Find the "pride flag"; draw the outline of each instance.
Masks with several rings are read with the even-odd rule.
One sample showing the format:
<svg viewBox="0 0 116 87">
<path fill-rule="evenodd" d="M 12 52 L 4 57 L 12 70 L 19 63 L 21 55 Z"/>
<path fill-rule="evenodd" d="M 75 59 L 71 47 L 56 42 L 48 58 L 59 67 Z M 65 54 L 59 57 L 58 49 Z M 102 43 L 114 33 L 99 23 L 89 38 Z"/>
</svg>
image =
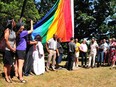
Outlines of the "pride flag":
<svg viewBox="0 0 116 87">
<path fill-rule="evenodd" d="M 34 25 L 34 31 L 32 33 L 32 38 L 34 39 L 36 35 L 40 35 L 42 38 L 42 43 L 46 43 L 46 41 L 47 41 L 53 37 L 53 34 L 55 34 L 59 37 L 57 38 L 61 38 L 62 42 L 66 42 L 70 41 L 70 38 L 74 35 L 73 32 L 73 25 L 72 21 L 71 8 L 71 1 L 69 0 L 57 0 L 53 7 L 50 10 L 43 18 Z"/>
</svg>

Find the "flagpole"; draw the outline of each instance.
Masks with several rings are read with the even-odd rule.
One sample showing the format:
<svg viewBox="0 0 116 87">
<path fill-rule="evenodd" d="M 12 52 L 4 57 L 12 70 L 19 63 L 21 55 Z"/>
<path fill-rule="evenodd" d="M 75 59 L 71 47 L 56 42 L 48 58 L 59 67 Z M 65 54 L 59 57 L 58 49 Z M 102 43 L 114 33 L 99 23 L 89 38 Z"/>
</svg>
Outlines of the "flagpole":
<svg viewBox="0 0 116 87">
<path fill-rule="evenodd" d="M 23 17 L 24 10 L 26 5 L 27 0 L 24 0 L 22 9 L 21 13 L 20 18 Z"/>
<path fill-rule="evenodd" d="M 71 11 L 72 23 L 72 37 L 74 37 L 74 0 L 70 0 L 71 4 Z"/>
</svg>

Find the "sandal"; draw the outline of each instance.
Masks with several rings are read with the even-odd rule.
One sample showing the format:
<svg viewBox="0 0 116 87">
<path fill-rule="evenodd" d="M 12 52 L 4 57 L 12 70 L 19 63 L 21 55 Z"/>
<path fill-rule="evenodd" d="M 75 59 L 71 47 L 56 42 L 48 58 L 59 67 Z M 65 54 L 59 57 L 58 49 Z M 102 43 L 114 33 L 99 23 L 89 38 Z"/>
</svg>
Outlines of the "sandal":
<svg viewBox="0 0 116 87">
<path fill-rule="evenodd" d="M 9 79 L 12 84 L 12 79 L 10 77 Z"/>
<path fill-rule="evenodd" d="M 26 80 L 20 80 L 21 83 L 26 83 Z"/>
<path fill-rule="evenodd" d="M 13 82 L 8 79 L 6 77 L 5 80 L 7 83 L 11 83 Z"/>
</svg>

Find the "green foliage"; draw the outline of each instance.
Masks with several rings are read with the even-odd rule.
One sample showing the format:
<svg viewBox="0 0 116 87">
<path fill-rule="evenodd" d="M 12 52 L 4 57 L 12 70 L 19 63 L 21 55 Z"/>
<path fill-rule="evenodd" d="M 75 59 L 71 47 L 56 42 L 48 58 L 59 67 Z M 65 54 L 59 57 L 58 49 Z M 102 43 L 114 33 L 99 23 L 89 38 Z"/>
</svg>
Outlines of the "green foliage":
<svg viewBox="0 0 116 87">
<path fill-rule="evenodd" d="M 20 18 L 21 13 L 22 9 L 23 3 L 24 0 L 1 0 L 0 5 L 0 19 L 3 21 L 0 21 L 1 24 L 3 24 L 3 22 L 10 18 L 14 18 L 17 22 Z M 40 16 L 37 9 L 36 8 L 35 3 L 34 5 L 34 0 L 27 0 L 26 6 L 24 12 L 23 19 L 25 20 L 29 18 L 35 21 L 36 22 L 40 17 Z"/>
<path fill-rule="evenodd" d="M 107 23 L 104 23 L 104 22 L 108 16 L 111 16 L 111 19 L 115 19 L 116 15 L 114 15 L 116 12 L 116 5 L 115 7 L 116 1 L 114 0 L 93 0 L 93 2 L 90 2 L 90 0 L 74 0 L 75 5 L 74 7 L 75 13 L 74 11 L 75 15 L 75 37 L 78 37 L 80 39 L 87 37 L 89 38 L 94 36 L 95 37 L 99 39 L 98 36 L 103 34 L 107 34 L 105 33 L 110 32 L 110 34 L 113 34 L 112 36 L 114 36 L 114 34 L 113 31 L 114 33 L 115 29 L 114 25 L 110 25 L 110 28 Z M 112 31 L 112 32 L 109 31 L 113 30 Z"/>
<path fill-rule="evenodd" d="M 84 23 L 91 22 L 92 20 L 96 20 L 94 17 L 90 16 L 85 13 L 81 13 L 79 16 L 78 18 L 77 16 L 77 20 L 78 20 L 82 19 Z"/>
<path fill-rule="evenodd" d="M 93 37 L 91 36 L 99 37 L 97 36 L 103 33 L 106 33 L 107 31 L 111 32 L 111 36 L 115 36 L 115 26 L 111 23 L 104 23 L 105 19 L 110 16 L 111 19 L 116 19 L 116 0 L 93 0 L 93 2 L 90 2 L 90 0 L 74 0 L 74 6 L 75 30 L 75 34 L 74 36 L 80 39 L 84 38 L 85 37 Z M 46 14 L 54 4 L 57 0 L 41 0 L 41 2 L 34 2 L 34 0 L 27 0 L 27 1 L 23 17 L 24 22 L 25 21 L 29 18 L 34 20 L 36 22 Z M 0 23 L 1 25 L 5 23 L 3 22 L 10 18 L 14 18 L 17 22 L 19 19 L 21 14 L 23 3 L 24 0 L 0 0 Z"/>
<path fill-rule="evenodd" d="M 111 13 L 112 16 L 115 12 L 116 14 L 116 0 L 111 0 L 110 5 L 109 4 L 111 11 L 112 15 Z"/>
<path fill-rule="evenodd" d="M 108 29 L 109 29 L 108 26 L 109 25 L 103 24 L 100 26 L 99 25 L 99 30 L 100 28 L 101 32 L 107 33 Z"/>
<path fill-rule="evenodd" d="M 27 0 L 26 8 L 25 9 L 24 16 L 26 19 L 29 18 L 35 21 L 36 23 L 40 18 L 40 16 L 37 9 L 33 0 Z"/>
<path fill-rule="evenodd" d="M 42 17 L 47 13 L 57 0 L 41 0 L 41 2 L 39 2 L 35 3 L 37 8 L 38 9 L 40 14 Z"/>
</svg>

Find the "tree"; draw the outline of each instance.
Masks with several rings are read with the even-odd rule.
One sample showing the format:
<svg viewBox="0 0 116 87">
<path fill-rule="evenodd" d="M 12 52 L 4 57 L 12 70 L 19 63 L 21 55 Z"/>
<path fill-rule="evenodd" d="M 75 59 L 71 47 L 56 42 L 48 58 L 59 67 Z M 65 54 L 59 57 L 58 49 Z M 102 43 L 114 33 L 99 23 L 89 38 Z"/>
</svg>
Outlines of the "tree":
<svg viewBox="0 0 116 87">
<path fill-rule="evenodd" d="M 42 17 L 47 13 L 57 0 L 42 0 L 39 2 L 34 3 L 36 4 L 36 9 L 37 7 L 39 14 L 40 12 L 41 17 Z"/>
<path fill-rule="evenodd" d="M 107 17 L 111 14 L 112 9 L 110 9 L 110 6 L 111 0 L 75 0 L 75 37 L 77 37 L 81 39 L 86 37 L 90 37 L 94 36 L 98 38 L 99 40 L 98 36 L 101 34 L 106 32 L 108 28 L 104 29 L 103 28 L 102 26 L 104 26 L 104 21 L 106 18 Z"/>
<path fill-rule="evenodd" d="M 74 25 L 75 29 L 74 31 L 75 35 L 74 36 L 79 38 L 80 39 L 87 37 L 91 37 L 93 36 L 99 39 L 98 36 L 104 34 L 102 33 L 107 33 L 109 31 L 109 27 L 108 24 L 105 23 L 105 19 L 106 20 L 108 16 L 112 16 L 116 11 L 115 5 L 116 1 L 114 0 L 74 0 L 74 13 L 75 27 Z M 37 3 L 36 6 L 38 7 L 39 11 L 39 13 L 43 15 L 44 16 L 54 4 L 57 0 L 41 0 L 41 2 Z M 114 27 L 112 26 L 110 26 L 111 30 L 114 31 Z"/>
<path fill-rule="evenodd" d="M 11 18 L 13 18 L 17 21 L 18 21 L 20 17 L 23 4 L 23 1 L 21 0 L 0 0 L 0 20 L 1 18 L 0 24 L 3 24 L 3 22 Z M 40 16 L 37 9 L 36 8 L 34 1 L 35 0 L 27 0 L 27 1 L 24 13 L 23 18 L 24 21 L 29 18 L 35 21 L 35 22 L 39 20 Z"/>
</svg>

